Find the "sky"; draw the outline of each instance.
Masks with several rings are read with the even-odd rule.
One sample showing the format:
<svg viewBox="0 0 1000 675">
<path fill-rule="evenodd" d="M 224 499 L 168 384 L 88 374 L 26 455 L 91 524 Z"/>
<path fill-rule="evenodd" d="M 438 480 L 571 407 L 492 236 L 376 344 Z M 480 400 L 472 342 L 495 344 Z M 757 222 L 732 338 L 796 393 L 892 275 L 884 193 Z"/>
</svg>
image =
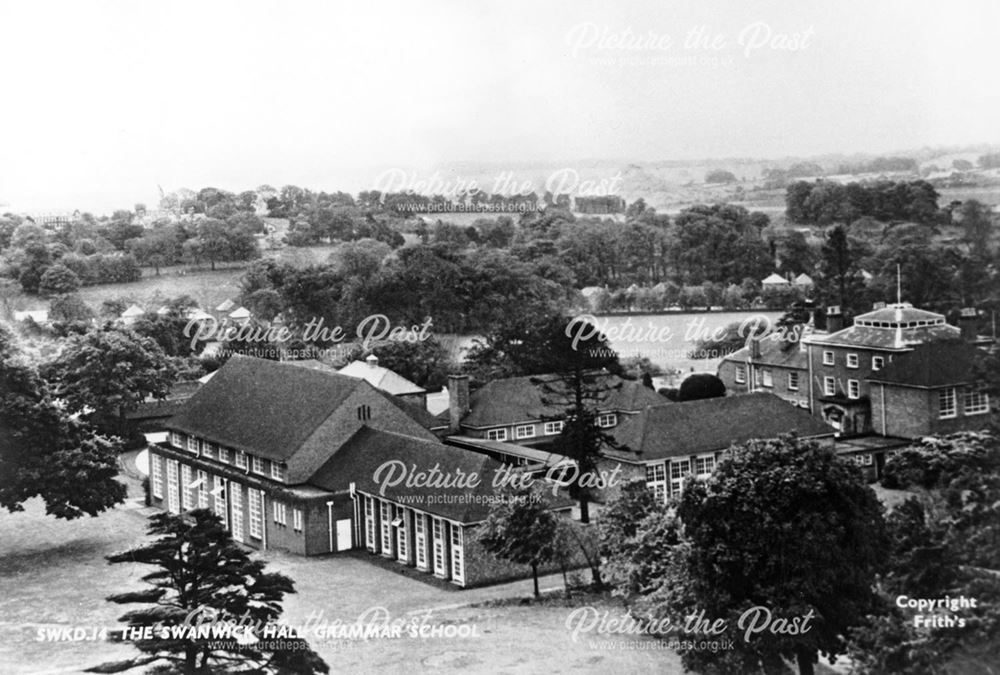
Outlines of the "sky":
<svg viewBox="0 0 1000 675">
<path fill-rule="evenodd" d="M 932 2 L 902 0 L 625 2 L 424 0 L 420 2 L 190 1 L 0 0 L 0 210 L 30 211 L 80 208 L 97 213 L 157 202 L 159 191 L 210 186 L 237 191 L 268 184 L 354 192 L 371 187 L 372 176 L 389 167 L 431 167 L 456 162 L 511 164 L 609 159 L 636 162 L 725 157 L 775 158 L 833 153 L 882 153 L 928 146 L 1000 142 L 1000 94 L 996 74 L 1000 59 L 1000 4 L 993 0 Z"/>
</svg>

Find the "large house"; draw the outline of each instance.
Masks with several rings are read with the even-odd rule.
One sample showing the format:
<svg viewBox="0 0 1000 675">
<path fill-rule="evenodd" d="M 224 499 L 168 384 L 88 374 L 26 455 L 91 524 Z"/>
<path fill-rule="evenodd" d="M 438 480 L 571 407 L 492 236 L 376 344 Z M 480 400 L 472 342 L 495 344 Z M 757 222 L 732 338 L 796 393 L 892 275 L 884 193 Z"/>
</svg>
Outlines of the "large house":
<svg viewBox="0 0 1000 675">
<path fill-rule="evenodd" d="M 756 393 L 743 396 L 732 396 L 650 406 L 637 415 L 631 416 L 611 432 L 617 446 L 606 450 L 602 466 L 607 470 L 613 465 L 621 466 L 626 477 L 644 479 L 657 498 L 666 501 L 680 494 L 685 479 L 689 476 L 705 478 L 711 475 L 722 456 L 732 445 L 744 443 L 752 439 L 774 438 L 791 432 L 802 438 L 833 444 L 835 430 L 803 409 L 792 406 L 777 396 L 767 393 Z"/>
<path fill-rule="evenodd" d="M 276 548 L 310 556 L 360 547 L 464 586 L 517 576 L 524 571 L 492 558 L 479 548 L 474 533 L 497 496 L 492 479 L 502 465 L 492 458 L 442 444 L 427 428 L 427 412 L 377 389 L 364 380 L 324 370 L 234 355 L 166 424 L 167 440 L 149 445 L 151 504 L 177 514 L 193 508 L 213 508 L 237 541 L 258 549 Z M 469 482 L 416 487 L 397 472 L 404 471 L 453 476 L 481 475 L 480 485 L 470 488 Z"/>
<path fill-rule="evenodd" d="M 907 408 L 899 397 L 905 397 L 901 383 L 915 381 L 920 364 L 911 354 L 924 345 L 950 344 L 939 352 L 964 363 L 970 362 L 976 351 L 971 333 L 947 324 L 944 315 L 915 308 L 907 303 L 897 303 L 857 316 L 850 327 L 842 327 L 839 308 L 832 307 L 827 310 L 827 333 L 806 331 L 797 342 L 777 336 L 748 340 L 748 345 L 723 359 L 717 372 L 731 394 L 768 391 L 810 410 L 835 427 L 846 437 L 873 433 L 913 437 L 921 434 L 914 430 L 928 428 L 929 407 Z M 969 385 L 968 368 L 940 370 L 933 386 L 962 393 Z M 890 369 L 896 386 L 886 386 L 885 370 Z M 909 428 L 915 433 L 902 433 Z"/>
</svg>

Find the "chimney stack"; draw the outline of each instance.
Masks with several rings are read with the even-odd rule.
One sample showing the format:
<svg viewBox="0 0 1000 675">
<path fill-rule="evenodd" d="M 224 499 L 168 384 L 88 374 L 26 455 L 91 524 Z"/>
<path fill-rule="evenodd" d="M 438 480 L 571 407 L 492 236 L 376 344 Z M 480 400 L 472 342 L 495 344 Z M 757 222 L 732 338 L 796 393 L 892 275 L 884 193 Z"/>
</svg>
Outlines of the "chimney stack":
<svg viewBox="0 0 1000 675">
<path fill-rule="evenodd" d="M 449 428 L 451 433 L 459 433 L 461 421 L 469 410 L 469 377 L 465 375 L 453 374 L 448 376 L 449 410 Z"/>
<path fill-rule="evenodd" d="M 840 306 L 829 306 L 826 310 L 826 322 L 827 332 L 831 334 L 839 331 L 843 329 L 843 317 Z"/>
<path fill-rule="evenodd" d="M 972 342 L 976 340 L 978 330 L 978 312 L 976 308 L 972 307 L 965 307 L 960 310 L 958 321 L 958 326 L 961 331 L 961 338 L 967 342 Z"/>
<path fill-rule="evenodd" d="M 747 344 L 750 358 L 753 360 L 757 360 L 761 358 L 761 337 L 752 336 L 748 339 Z"/>
</svg>

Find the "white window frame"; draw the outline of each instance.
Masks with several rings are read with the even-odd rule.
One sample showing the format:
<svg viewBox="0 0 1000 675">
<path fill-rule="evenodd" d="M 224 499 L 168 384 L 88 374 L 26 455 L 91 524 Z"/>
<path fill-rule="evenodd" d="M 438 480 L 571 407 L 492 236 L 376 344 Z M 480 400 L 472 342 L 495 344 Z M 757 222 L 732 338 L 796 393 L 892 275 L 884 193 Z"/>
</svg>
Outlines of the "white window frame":
<svg viewBox="0 0 1000 675">
<path fill-rule="evenodd" d="M 871 365 L 872 371 L 877 372 L 884 368 L 885 364 L 885 357 L 881 356 L 872 356 Z"/>
<path fill-rule="evenodd" d="M 230 452 L 228 448 L 220 445 L 218 448 L 218 461 L 225 464 L 230 464 Z"/>
<path fill-rule="evenodd" d="M 415 564 L 422 569 L 426 569 L 428 565 L 426 548 L 427 528 L 426 516 L 419 512 L 415 512 L 414 525 Z"/>
<path fill-rule="evenodd" d="M 162 459 L 157 455 L 150 453 L 150 473 L 152 496 L 159 499 L 163 499 L 163 474 Z"/>
<path fill-rule="evenodd" d="M 271 478 L 275 480 L 280 482 L 284 482 L 285 478 L 285 467 L 281 463 L 272 460 L 270 469 L 270 474 Z"/>
<path fill-rule="evenodd" d="M 381 552 L 384 554 L 392 552 L 392 533 L 391 529 L 392 515 L 392 510 L 391 506 L 388 502 L 382 501 L 379 504 L 379 511 L 381 531 Z"/>
<path fill-rule="evenodd" d="M 206 441 L 202 441 L 201 452 L 202 457 L 213 459 L 217 458 L 218 455 L 217 450 L 217 444 Z"/>
<path fill-rule="evenodd" d="M 187 445 L 186 447 L 187 451 L 197 455 L 199 454 L 199 443 L 198 439 L 192 436 L 188 436 L 187 441 Z"/>
<path fill-rule="evenodd" d="M 532 438 L 536 436 L 536 428 L 535 424 L 528 424 L 526 425 L 519 425 L 515 427 L 515 439 L 521 439 Z"/>
<path fill-rule="evenodd" d="M 859 399 L 861 394 L 860 389 L 860 381 L 853 379 L 847 379 L 847 395 L 849 399 Z"/>
<path fill-rule="evenodd" d="M 180 482 L 181 504 L 183 511 L 188 511 L 192 509 L 194 504 L 194 500 L 189 485 L 193 482 L 192 477 L 192 468 L 186 464 L 180 465 Z"/>
<path fill-rule="evenodd" d="M 408 560 L 409 552 L 409 547 L 408 514 L 406 508 L 397 506 L 395 509 L 395 520 L 399 521 L 396 534 L 397 548 L 397 559 L 404 562 Z"/>
<path fill-rule="evenodd" d="M 292 512 L 293 530 L 299 532 L 303 532 L 303 510 L 293 507 Z"/>
<path fill-rule="evenodd" d="M 253 488 L 248 488 L 248 503 L 249 533 L 252 538 L 262 539 L 263 497 L 261 490 Z"/>
<path fill-rule="evenodd" d="M 823 365 L 830 366 L 835 365 L 835 356 L 833 351 L 824 350 L 822 354 L 822 359 Z"/>
<path fill-rule="evenodd" d="M 235 459 L 234 463 L 238 468 L 247 469 L 248 465 L 247 454 L 244 452 L 236 449 L 235 454 Z"/>
<path fill-rule="evenodd" d="M 272 500 L 272 505 L 273 519 L 275 523 L 283 526 L 287 526 L 287 507 L 283 502 L 276 500 Z"/>
<path fill-rule="evenodd" d="M 178 464 L 177 460 L 167 460 L 167 466 L 166 470 L 167 476 L 167 510 L 171 513 L 176 514 L 180 512 L 178 500 L 179 500 L 179 491 Z"/>
<path fill-rule="evenodd" d="M 213 492 L 215 492 L 213 500 L 213 507 L 214 511 L 220 518 L 225 528 L 229 530 L 230 524 L 227 494 L 228 488 L 226 481 L 222 476 L 214 476 L 214 485 Z"/>
<path fill-rule="evenodd" d="M 788 390 L 793 391 L 799 391 L 799 380 L 800 380 L 798 371 L 789 371 L 787 375 L 787 386 Z"/>
<path fill-rule="evenodd" d="M 432 549 L 433 571 L 438 576 L 445 577 L 447 573 L 445 548 L 447 543 L 444 538 L 446 528 L 443 519 L 436 517 L 432 517 L 431 533 L 432 541 Z"/>
<path fill-rule="evenodd" d="M 173 430 L 170 435 L 171 441 L 171 445 L 176 448 L 180 449 L 184 449 L 185 445 L 184 439 L 182 434 Z"/>
<path fill-rule="evenodd" d="M 938 390 L 938 408 L 939 412 L 938 417 L 941 419 L 951 419 L 957 417 L 957 398 L 956 391 L 954 387 Z M 950 405 L 945 404 L 950 400 Z"/>
<path fill-rule="evenodd" d="M 260 475 L 266 475 L 264 467 L 264 459 L 256 455 L 252 455 L 252 473 Z"/>
<path fill-rule="evenodd" d="M 549 421 L 544 423 L 543 429 L 544 435 L 557 435 L 561 433 L 565 425 L 565 422 L 561 420 Z"/>
<path fill-rule="evenodd" d="M 706 478 L 710 476 L 715 469 L 716 464 L 714 455 L 702 455 L 694 458 L 694 475 L 698 478 Z"/>
<path fill-rule="evenodd" d="M 597 416 L 596 422 L 598 427 L 603 428 L 610 428 L 616 426 L 618 422 L 617 413 L 604 413 Z"/>
<path fill-rule="evenodd" d="M 377 552 L 376 525 L 375 516 L 374 499 L 368 496 L 364 496 L 365 504 L 366 544 L 369 551 Z"/>
<path fill-rule="evenodd" d="M 739 363 L 735 367 L 735 376 L 734 374 L 735 383 L 740 384 L 745 384 L 747 380 L 747 373 L 746 364 Z"/>
<path fill-rule="evenodd" d="M 464 584 L 464 538 L 462 528 L 452 523 L 450 527 L 451 535 L 451 572 L 452 580 L 459 583 Z"/>
<path fill-rule="evenodd" d="M 988 413 L 990 409 L 989 396 L 987 392 L 981 387 L 968 387 L 963 390 L 963 413 L 967 416 L 978 415 Z"/>
<path fill-rule="evenodd" d="M 234 541 L 245 542 L 245 536 L 243 518 L 243 506 L 242 485 L 234 482 L 229 482 L 228 490 L 229 501 L 231 508 L 231 531 Z"/>
<path fill-rule="evenodd" d="M 762 376 L 762 386 L 770 388 L 773 388 L 774 384 L 773 379 L 773 374 L 771 369 L 766 368 L 761 370 Z"/>
<path fill-rule="evenodd" d="M 830 376 L 825 376 L 823 382 L 823 391 L 825 396 L 836 396 L 836 381 L 834 377 Z"/>
<path fill-rule="evenodd" d="M 199 482 L 197 487 L 198 493 L 197 503 L 199 509 L 204 509 L 208 508 L 208 498 L 209 494 L 208 487 L 208 475 L 206 471 L 200 469 L 196 471 L 196 478 Z"/>
<path fill-rule="evenodd" d="M 858 353 L 848 353 L 846 356 L 846 367 L 852 369 L 856 369 L 860 367 L 860 362 Z"/>
<path fill-rule="evenodd" d="M 486 436 L 487 440 L 496 441 L 507 441 L 507 428 L 499 428 L 497 429 L 493 429 L 487 430 Z"/>
</svg>

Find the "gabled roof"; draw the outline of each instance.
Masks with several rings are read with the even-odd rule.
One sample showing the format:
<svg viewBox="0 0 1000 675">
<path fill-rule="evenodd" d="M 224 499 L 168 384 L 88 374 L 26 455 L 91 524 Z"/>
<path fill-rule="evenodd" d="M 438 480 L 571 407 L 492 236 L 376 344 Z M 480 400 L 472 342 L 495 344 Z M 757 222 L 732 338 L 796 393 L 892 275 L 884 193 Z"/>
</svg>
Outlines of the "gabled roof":
<svg viewBox="0 0 1000 675">
<path fill-rule="evenodd" d="M 235 319 L 241 319 L 250 318 L 251 314 L 249 310 L 241 306 L 234 310 L 228 314 L 229 317 Z"/>
<path fill-rule="evenodd" d="M 953 340 L 960 337 L 960 330 L 956 327 L 945 324 L 931 326 L 908 328 L 884 328 L 853 325 L 830 335 L 814 334 L 808 338 L 808 343 L 837 345 L 852 347 L 865 347 L 890 350 L 907 350 L 916 344 L 927 342 Z"/>
<path fill-rule="evenodd" d="M 795 285 L 814 285 L 814 280 L 810 276 L 804 273 L 800 273 L 794 280 Z"/>
<path fill-rule="evenodd" d="M 426 393 L 425 389 L 391 370 L 382 366 L 370 364 L 366 362 L 356 360 L 339 370 L 340 374 L 366 380 L 376 388 L 394 395 L 419 394 Z"/>
<path fill-rule="evenodd" d="M 797 407 L 770 393 L 754 393 L 649 407 L 639 414 L 628 418 L 610 433 L 623 446 L 620 451 L 609 451 L 610 456 L 620 455 L 622 451 L 640 461 L 646 461 L 720 451 L 752 439 L 771 438 L 794 432 L 800 437 L 808 438 L 834 435 L 835 430 L 805 410 Z"/>
<path fill-rule="evenodd" d="M 897 356 L 881 370 L 871 374 L 868 379 L 871 381 L 897 385 L 928 388 L 963 384 L 973 380 L 973 370 L 976 348 L 960 340 L 942 342 L 933 342 L 919 345 L 910 352 Z"/>
<path fill-rule="evenodd" d="M 171 419 L 167 427 L 202 437 L 214 442 L 272 459 L 287 460 L 320 425 L 358 388 L 364 385 L 356 379 L 289 365 L 279 362 L 234 355 L 189 400 L 180 413 Z"/>
<path fill-rule="evenodd" d="M 121 315 L 121 317 L 130 317 L 141 316 L 146 312 L 142 308 L 135 304 L 131 304 Z"/>
<path fill-rule="evenodd" d="M 568 407 L 570 395 L 563 379 L 555 375 L 541 375 L 509 378 L 491 381 L 470 396 L 470 411 L 462 420 L 462 426 L 478 428 L 519 423 L 564 416 Z M 624 380 L 617 376 L 609 374 L 594 375 L 594 388 L 608 389 L 594 405 L 601 411 L 637 412 L 650 405 L 657 405 L 665 402 L 664 398 L 639 382 Z"/>
<path fill-rule="evenodd" d="M 776 273 L 773 273 L 761 281 L 764 284 L 789 284 L 788 280 Z"/>
<path fill-rule="evenodd" d="M 220 312 L 228 312 L 232 310 L 237 307 L 236 303 L 230 299 L 226 299 L 219 305 L 215 309 L 215 311 Z"/>
<path fill-rule="evenodd" d="M 406 485 L 406 481 L 385 489 L 384 495 L 391 500 L 462 523 L 480 522 L 486 518 L 497 491 L 493 486 L 494 477 L 502 465 L 497 461 L 485 455 L 448 446 L 438 442 L 362 427 L 308 480 L 311 485 L 334 492 L 347 491 L 353 481 L 357 489 L 375 495 L 381 494 L 382 484 L 374 481 L 378 469 L 388 462 L 401 462 L 409 473 L 437 471 L 445 476 L 458 477 L 478 476 L 478 485 L 469 489 L 467 480 L 461 478 L 461 484 L 450 487 L 436 485 L 419 487 Z"/>
</svg>

